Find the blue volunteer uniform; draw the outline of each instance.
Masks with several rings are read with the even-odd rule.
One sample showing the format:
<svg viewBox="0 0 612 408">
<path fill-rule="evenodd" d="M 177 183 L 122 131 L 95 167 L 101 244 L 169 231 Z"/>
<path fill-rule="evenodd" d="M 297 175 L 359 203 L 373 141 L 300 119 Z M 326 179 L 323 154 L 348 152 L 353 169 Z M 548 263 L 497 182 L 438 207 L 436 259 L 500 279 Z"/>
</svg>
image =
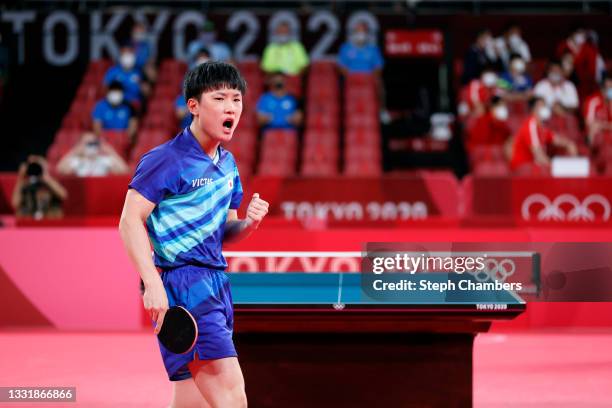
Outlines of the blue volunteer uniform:
<svg viewBox="0 0 612 408">
<path fill-rule="evenodd" d="M 298 107 L 297 101 L 293 96 L 289 94 L 279 97 L 270 92 L 265 92 L 258 101 L 256 108 L 257 112 L 267 114 L 271 116 L 272 120 L 266 125 L 266 129 L 291 129 L 296 127 L 289 122 L 289 117 L 295 113 Z"/>
<path fill-rule="evenodd" d="M 104 130 L 127 130 L 129 126 L 129 122 L 133 113 L 131 107 L 124 103 L 114 106 L 104 99 L 96 103 L 96 104 L 92 113 L 92 117 L 94 121 L 100 121 Z"/>
<path fill-rule="evenodd" d="M 175 110 L 182 109 L 183 109 L 187 110 L 187 106 L 184 96 L 181 94 L 176 98 L 175 103 Z M 182 129 L 189 126 L 191 123 L 193 118 L 191 112 L 187 111 L 187 113 L 182 119 L 179 125 L 180 128 Z"/>
<path fill-rule="evenodd" d="M 172 353 L 159 344 L 163 360 L 170 380 L 177 381 L 191 377 L 187 364 L 193 360 L 196 351 L 200 360 L 216 359 L 237 356 L 232 338 L 233 328 L 233 309 L 228 276 L 224 273 L 227 263 L 221 252 L 225 223 L 229 209 L 237 209 L 242 199 L 243 192 L 236 164 L 231 153 L 220 147 L 214 160 L 205 153 L 188 127 L 173 139 L 153 149 L 141 158 L 129 187 L 134 189 L 156 205 L 146 223 L 149 236 L 154 248 L 154 263 L 162 270 L 161 277 L 168 296 L 169 306 L 179 305 L 189 310 L 197 321 L 199 333 L 193 353 L 182 355 Z"/>
<path fill-rule="evenodd" d="M 377 45 L 372 44 L 368 44 L 361 46 L 357 46 L 350 42 L 346 42 L 341 47 L 339 52 L 338 61 L 339 65 L 345 68 L 351 73 L 372 73 L 374 70 L 382 68 L 384 62 L 380 50 Z"/>
<path fill-rule="evenodd" d="M 125 99 L 128 103 L 141 102 L 141 96 L 140 84 L 142 79 L 142 75 L 139 69 L 135 67 L 129 71 L 125 71 L 120 65 L 115 65 L 108 70 L 105 74 L 104 81 L 104 85 L 107 86 L 112 82 L 117 81 L 123 86 Z"/>
</svg>

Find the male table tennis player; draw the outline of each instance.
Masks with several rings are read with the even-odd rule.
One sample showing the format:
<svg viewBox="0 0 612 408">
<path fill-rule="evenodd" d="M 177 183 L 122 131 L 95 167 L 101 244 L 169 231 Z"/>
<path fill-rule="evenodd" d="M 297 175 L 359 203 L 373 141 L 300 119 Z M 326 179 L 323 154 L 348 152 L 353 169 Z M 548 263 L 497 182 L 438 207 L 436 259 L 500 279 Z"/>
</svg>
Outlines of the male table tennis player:
<svg viewBox="0 0 612 408">
<path fill-rule="evenodd" d="M 238 220 L 237 213 L 243 194 L 237 168 L 232 154 L 221 147 L 220 143 L 231 139 L 241 115 L 246 83 L 234 66 L 220 62 L 206 62 L 195 67 L 187 73 L 184 82 L 184 92 L 188 108 L 193 117 L 192 123 L 173 139 L 145 154 L 139 163 L 128 190 L 120 223 L 120 232 L 126 248 L 144 283 L 143 305 L 156 323 L 155 332 L 161 327 L 168 306 L 180 305 L 187 308 L 196 320 L 199 332 L 194 351 L 181 355 L 169 352 L 160 344 L 161 354 L 170 380 L 175 384 L 171 408 L 196 407 L 245 407 L 246 403 L 243 378 L 232 339 L 233 323 L 233 308 L 228 278 L 224 271 L 228 266 L 222 254 L 222 242 L 244 238 L 257 228 L 268 210 L 268 204 L 255 193 L 248 206 L 245 220 Z M 153 263 L 147 232 L 154 249 Z M 161 276 L 154 266 L 161 268 Z"/>
</svg>

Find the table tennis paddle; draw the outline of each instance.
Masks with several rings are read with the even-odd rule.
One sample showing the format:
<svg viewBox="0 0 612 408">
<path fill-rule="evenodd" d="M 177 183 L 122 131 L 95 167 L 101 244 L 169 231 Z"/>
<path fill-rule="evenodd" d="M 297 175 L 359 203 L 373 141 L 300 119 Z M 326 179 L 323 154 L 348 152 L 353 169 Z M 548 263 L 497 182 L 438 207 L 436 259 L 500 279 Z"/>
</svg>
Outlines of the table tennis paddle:
<svg viewBox="0 0 612 408">
<path fill-rule="evenodd" d="M 195 344 L 198 334 L 198 330 L 196 322 L 193 316 L 184 308 L 180 306 L 172 306 L 167 310 L 160 330 L 157 336 L 162 345 L 170 351 L 176 354 L 185 354 L 192 350 Z"/>
</svg>

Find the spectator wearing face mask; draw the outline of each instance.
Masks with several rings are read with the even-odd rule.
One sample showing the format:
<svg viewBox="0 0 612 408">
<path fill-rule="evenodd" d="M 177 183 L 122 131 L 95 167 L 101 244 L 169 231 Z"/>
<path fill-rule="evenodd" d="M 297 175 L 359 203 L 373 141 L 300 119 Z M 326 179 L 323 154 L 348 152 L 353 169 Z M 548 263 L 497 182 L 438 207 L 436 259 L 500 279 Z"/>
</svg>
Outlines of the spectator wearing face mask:
<svg viewBox="0 0 612 408">
<path fill-rule="evenodd" d="M 462 78 L 462 83 L 467 84 L 471 81 L 480 77 L 484 68 L 492 66 L 497 71 L 501 71 L 503 65 L 495 46 L 495 42 L 492 36 L 491 31 L 486 28 L 478 32 L 475 43 L 469 48 L 464 58 L 464 64 Z"/>
<path fill-rule="evenodd" d="M 503 35 L 494 40 L 497 53 L 503 62 L 505 67 L 509 70 L 513 55 L 517 55 L 521 57 L 524 62 L 529 63 L 531 60 L 531 55 L 529 47 L 522 37 L 522 32 L 520 27 L 515 24 L 509 24 L 504 31 Z"/>
<path fill-rule="evenodd" d="M 292 95 L 288 93 L 286 86 L 286 79 L 283 73 L 275 73 L 269 77 L 268 86 L 269 84 L 269 91 L 263 94 L 258 101 L 256 107 L 258 122 L 265 130 L 272 129 L 295 129 L 302 125 L 303 116 L 296 99 Z"/>
<path fill-rule="evenodd" d="M 498 96 L 494 96 L 491 100 L 486 113 L 476 119 L 468 131 L 468 141 L 467 145 L 469 152 L 478 146 L 502 146 L 508 140 L 511 135 L 511 131 L 507 123 L 509 115 L 509 111 L 503 99 Z"/>
<path fill-rule="evenodd" d="M 195 65 L 199 53 L 202 48 L 208 50 L 210 60 L 216 61 L 231 62 L 232 58 L 232 52 L 229 46 L 225 43 L 218 40 L 213 22 L 207 21 L 201 31 L 199 32 L 198 37 L 189 43 L 187 52 L 188 56 L 188 63 L 190 67 Z"/>
<path fill-rule="evenodd" d="M 500 87 L 506 91 L 506 97 L 510 100 L 524 100 L 530 97 L 533 84 L 531 77 L 526 72 L 526 62 L 520 55 L 514 54 L 510 60 L 509 69 L 501 75 Z"/>
<path fill-rule="evenodd" d="M 612 76 L 607 76 L 603 79 L 600 91 L 588 98 L 585 104 L 583 113 L 590 143 L 592 145 L 603 141 L 612 142 Z"/>
<path fill-rule="evenodd" d="M 368 31 L 368 27 L 365 22 L 358 22 L 354 27 L 349 36 L 348 41 L 341 45 L 338 57 L 338 66 L 343 74 L 356 73 L 363 73 L 380 75 L 384 63 L 382 55 L 379 48 L 376 44 L 371 42 L 370 35 Z"/>
<path fill-rule="evenodd" d="M 112 174 L 125 174 L 129 170 L 127 164 L 107 142 L 93 133 L 88 132 L 83 134 L 81 138 L 77 143 L 59 162 L 57 166 L 58 172 L 63 175 L 69 175 L 81 177 L 95 177 L 106 176 Z"/>
<path fill-rule="evenodd" d="M 63 216 L 62 207 L 62 202 L 67 198 L 68 194 L 65 188 L 49 174 L 47 161 L 42 156 L 30 156 L 26 162 L 21 164 L 19 168 L 16 184 L 13 191 L 12 199 L 12 203 L 18 217 L 22 217 L 33 218 L 38 220 L 48 218 L 60 218 Z"/>
<path fill-rule="evenodd" d="M 536 96 L 529 100 L 530 115 L 525 121 L 513 138 L 510 165 L 512 170 L 516 170 L 525 165 L 534 164 L 538 166 L 548 167 L 550 164 L 550 158 L 547 152 L 548 148 L 553 146 L 557 147 L 564 148 L 569 155 L 577 155 L 577 150 L 575 144 L 568 139 L 552 132 L 544 126 L 544 123 L 551 118 L 552 113 L 551 109 L 543 98 Z"/>
<path fill-rule="evenodd" d="M 575 85 L 564 77 L 563 70 L 559 61 L 555 60 L 550 63 L 547 70 L 547 77 L 538 82 L 534 89 L 534 94 L 543 99 L 546 103 L 557 114 L 562 115 L 577 109 L 579 104 L 578 94 Z"/>
<path fill-rule="evenodd" d="M 153 53 L 151 44 L 147 30 L 144 24 L 136 22 L 132 29 L 131 38 L 134 50 L 135 58 L 135 62 L 134 67 L 142 73 L 143 73 L 147 80 L 153 83 L 156 79 L 157 73 L 153 59 Z"/>
<path fill-rule="evenodd" d="M 132 107 L 125 101 L 123 88 L 120 82 L 112 82 L 108 88 L 106 98 L 98 102 L 95 106 L 92 114 L 93 120 L 93 128 L 94 132 L 97 136 L 101 136 L 105 130 L 118 131 L 127 131 L 130 140 L 133 140 L 137 127 L 137 119 L 134 117 Z"/>
<path fill-rule="evenodd" d="M 132 44 L 124 44 L 121 49 L 118 63 L 107 71 L 104 78 L 104 85 L 108 86 L 113 82 L 119 82 L 123 87 L 125 101 L 130 104 L 135 108 L 139 107 L 142 101 L 143 95 L 147 94 L 148 90 L 143 81 L 142 73 L 136 66 L 136 56 Z"/>
<path fill-rule="evenodd" d="M 299 75 L 309 65 L 309 58 L 304 47 L 291 33 L 289 23 L 282 22 L 277 25 L 271 38 L 271 42 L 264 49 L 261 66 L 262 70 L 267 73 L 281 72 L 287 75 Z"/>
<path fill-rule="evenodd" d="M 482 72 L 480 78 L 472 80 L 467 87 L 467 91 L 465 97 L 468 99 L 460 104 L 460 115 L 477 117 L 485 113 L 486 109 L 486 104 L 490 101 L 493 96 L 497 95 L 500 91 L 498 87 L 498 81 L 499 79 L 492 66 L 488 66 Z"/>
</svg>

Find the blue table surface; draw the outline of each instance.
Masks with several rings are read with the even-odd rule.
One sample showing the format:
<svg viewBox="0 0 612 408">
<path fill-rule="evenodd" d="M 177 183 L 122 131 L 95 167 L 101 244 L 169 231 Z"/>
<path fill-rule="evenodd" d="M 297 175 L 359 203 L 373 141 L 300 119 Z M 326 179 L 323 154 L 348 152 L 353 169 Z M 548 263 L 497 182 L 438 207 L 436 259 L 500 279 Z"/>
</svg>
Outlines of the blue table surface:
<svg viewBox="0 0 612 408">
<path fill-rule="evenodd" d="M 432 291 L 398 291 L 379 293 L 363 290 L 371 286 L 371 282 L 366 279 L 376 278 L 371 275 L 367 276 L 359 273 L 229 273 L 234 304 L 255 305 L 259 304 L 272 305 L 327 305 L 339 303 L 349 305 L 374 305 L 381 304 L 385 305 L 446 304 L 476 304 L 493 303 L 512 304 L 516 305 L 526 303 L 514 292 L 505 290 L 483 291 L 448 291 L 444 292 Z M 367 280 L 362 286 L 362 278 Z"/>
</svg>

